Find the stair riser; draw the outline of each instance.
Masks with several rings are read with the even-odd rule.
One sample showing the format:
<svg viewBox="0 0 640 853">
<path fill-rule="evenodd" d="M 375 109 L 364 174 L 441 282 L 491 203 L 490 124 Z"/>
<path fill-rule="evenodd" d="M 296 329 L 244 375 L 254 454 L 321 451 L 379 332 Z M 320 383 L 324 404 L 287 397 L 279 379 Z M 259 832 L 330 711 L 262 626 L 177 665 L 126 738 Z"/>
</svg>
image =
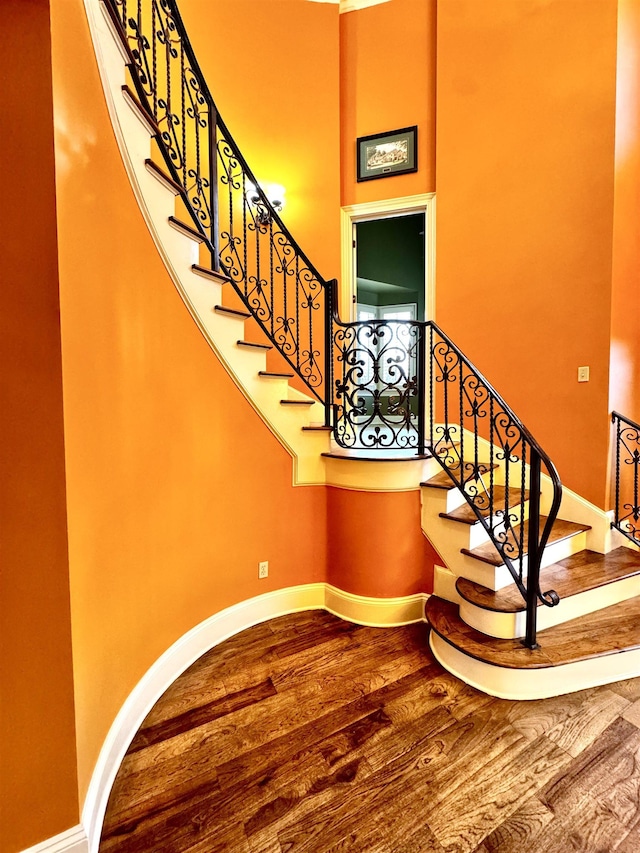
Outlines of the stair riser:
<svg viewBox="0 0 640 853">
<path fill-rule="evenodd" d="M 479 522 L 469 527 L 468 543 L 465 547 L 472 549 L 488 541 L 489 537 L 482 525 Z M 522 505 L 519 504 L 509 509 L 509 517 L 512 526 L 516 526 L 529 517 L 529 502 L 527 501 Z M 504 531 L 504 523 L 500 523 L 494 527 L 496 534 Z"/>
<path fill-rule="evenodd" d="M 490 695 L 511 700 L 527 700 L 547 698 L 634 677 L 640 672 L 640 648 L 560 666 L 528 670 L 523 670 L 494 666 L 463 654 L 432 631 L 430 635 L 430 646 L 434 655 L 444 668 L 468 684 Z"/>
<path fill-rule="evenodd" d="M 612 582 L 601 587 L 561 599 L 560 603 L 555 607 L 542 606 L 538 608 L 538 632 L 640 595 L 640 577 L 636 576 Z M 506 639 L 523 637 L 525 633 L 526 616 L 524 612 L 516 613 L 502 613 L 486 610 L 463 600 L 460 605 L 460 617 L 470 626 L 492 637 Z"/>
<path fill-rule="evenodd" d="M 467 555 L 462 555 L 460 575 L 481 584 L 491 590 L 497 591 L 508 586 L 513 582 L 510 572 L 504 565 L 494 566 L 483 562 Z M 586 549 L 586 532 L 581 532 L 549 545 L 545 549 L 541 563 L 541 569 Z M 528 558 L 526 554 L 523 561 L 523 572 L 526 577 L 528 570 Z"/>
</svg>

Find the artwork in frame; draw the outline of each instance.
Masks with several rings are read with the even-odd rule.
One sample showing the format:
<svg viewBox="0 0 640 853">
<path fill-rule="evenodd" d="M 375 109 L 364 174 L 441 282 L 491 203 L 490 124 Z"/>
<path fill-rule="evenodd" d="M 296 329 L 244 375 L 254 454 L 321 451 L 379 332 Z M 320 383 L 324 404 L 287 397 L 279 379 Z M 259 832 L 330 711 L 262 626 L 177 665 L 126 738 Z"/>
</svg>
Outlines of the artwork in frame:
<svg viewBox="0 0 640 853">
<path fill-rule="evenodd" d="M 388 132 L 357 138 L 357 178 L 358 182 L 418 171 L 417 152 L 417 125 Z"/>
</svg>

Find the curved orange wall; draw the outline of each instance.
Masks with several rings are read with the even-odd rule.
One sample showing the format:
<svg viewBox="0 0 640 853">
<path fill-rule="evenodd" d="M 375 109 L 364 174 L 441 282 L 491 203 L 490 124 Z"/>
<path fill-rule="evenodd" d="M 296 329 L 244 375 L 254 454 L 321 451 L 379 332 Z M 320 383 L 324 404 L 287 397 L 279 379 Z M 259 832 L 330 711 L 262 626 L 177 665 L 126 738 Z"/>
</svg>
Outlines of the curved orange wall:
<svg viewBox="0 0 640 853">
<path fill-rule="evenodd" d="M 618 46 L 615 177 L 611 349 L 610 407 L 640 423 L 640 118 L 640 0 L 618 0 Z"/>
<path fill-rule="evenodd" d="M 56 227 L 49 0 L 9 0 L 2 4 L 3 48 L 0 54 L 0 108 L 4 123 L 0 143 L 3 176 L 0 227 L 2 235 L 2 309 L 0 313 L 0 364 L 2 393 L 0 491 L 0 852 L 15 853 L 79 823 L 76 770 L 70 610 L 65 500 L 64 449 Z"/>
<path fill-rule="evenodd" d="M 608 388 L 611 293 L 616 32 L 616 0 L 584 3 L 577 0 L 520 0 L 515 4 L 498 0 L 448 0 L 438 6 L 437 171 L 437 320 L 502 394 L 555 461 L 565 484 L 601 507 L 605 502 L 608 431 Z M 589 364 L 592 381 L 578 385 L 577 368 Z"/>
<path fill-rule="evenodd" d="M 385 3 L 340 15 L 340 64 L 341 98 L 340 112 L 342 163 L 342 205 L 348 205 L 435 191 L 435 138 L 436 0 L 393 0 Z M 359 183 L 356 182 L 356 138 L 363 136 L 418 124 L 418 172 Z"/>
<path fill-rule="evenodd" d="M 101 744 L 121 704 L 153 661 L 192 626 L 228 605 L 276 588 L 324 580 L 326 523 L 325 487 L 293 488 L 291 459 L 230 381 L 185 309 L 158 256 L 129 185 L 109 122 L 81 0 L 55 0 L 53 7 L 54 90 L 56 119 L 58 213 L 71 589 L 80 796 L 84 796 Z M 270 579 L 257 582 L 257 562 L 270 560 Z M 283 86 L 292 74 L 283 69 Z"/>
<path fill-rule="evenodd" d="M 420 491 L 394 492 L 362 492 L 328 486 L 327 491 L 328 550 L 327 557 L 327 581 L 341 589 L 357 595 L 376 597 L 396 597 L 433 591 L 433 572 L 435 563 L 443 564 L 436 552 L 421 531 Z"/>
</svg>

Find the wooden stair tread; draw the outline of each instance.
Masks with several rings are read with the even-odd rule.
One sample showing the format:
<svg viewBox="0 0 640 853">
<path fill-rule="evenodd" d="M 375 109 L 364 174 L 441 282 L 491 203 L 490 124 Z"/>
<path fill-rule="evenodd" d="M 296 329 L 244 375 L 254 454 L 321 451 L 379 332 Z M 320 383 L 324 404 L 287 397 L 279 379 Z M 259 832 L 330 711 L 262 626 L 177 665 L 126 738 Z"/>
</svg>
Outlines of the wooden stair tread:
<svg viewBox="0 0 640 853">
<path fill-rule="evenodd" d="M 477 517 L 471 506 L 465 504 L 448 513 L 440 513 L 439 517 L 466 524 L 473 525 L 478 521 Z M 506 490 L 504 486 L 494 486 L 493 491 L 493 505 L 494 515 L 497 511 L 504 510 L 505 506 L 505 496 Z M 514 507 L 521 503 L 522 499 L 527 500 L 529 495 L 528 491 L 523 492 L 519 489 L 510 488 L 509 491 L 509 508 Z M 485 501 L 477 504 L 481 515 L 485 518 L 489 516 L 490 508 L 488 493 L 484 493 L 486 498 L 486 506 L 484 505 Z"/>
<path fill-rule="evenodd" d="M 306 400 L 300 399 L 283 399 L 279 401 L 281 405 L 306 406 L 310 406 L 314 404 L 315 401 L 311 399 Z"/>
<path fill-rule="evenodd" d="M 349 461 L 384 462 L 402 462 L 420 460 L 430 458 L 429 454 L 397 455 L 389 455 L 381 456 L 367 455 L 368 451 L 350 451 L 346 449 L 342 451 L 337 451 L 325 452 L 321 454 L 323 457 L 339 459 Z"/>
<path fill-rule="evenodd" d="M 503 560 L 492 542 L 488 541 L 473 549 L 461 548 L 461 553 L 494 566 L 503 566 Z M 591 530 L 590 526 L 563 520 L 557 519 L 552 528 L 547 545 L 570 537 L 584 531 Z M 520 524 L 508 533 L 508 541 L 514 544 L 519 541 Z M 525 555 L 527 553 L 528 521 L 525 521 L 523 539 Z M 540 516 L 541 528 L 546 522 L 547 516 Z"/>
<path fill-rule="evenodd" d="M 532 650 L 524 647 L 518 639 L 494 639 L 472 628 L 461 619 L 457 605 L 432 595 L 427 601 L 426 614 L 432 629 L 444 640 L 464 654 L 488 664 L 515 669 L 535 669 L 552 667 L 600 657 L 640 647 L 640 596 L 625 601 L 538 632 L 537 639 L 540 648 Z"/>
<path fill-rule="evenodd" d="M 315 425 L 307 425 L 302 427 L 302 431 L 316 431 L 333 432 L 333 427 L 325 425 L 319 424 Z"/>
<path fill-rule="evenodd" d="M 198 264 L 193 264 L 191 268 L 192 272 L 202 277 L 216 282 L 220 284 L 224 284 L 229 283 L 229 278 L 222 273 L 216 271 Z"/>
<path fill-rule="evenodd" d="M 151 174 L 176 195 L 181 195 L 183 191 L 182 187 L 160 166 L 153 160 L 148 157 L 145 161 L 145 167 Z"/>
<path fill-rule="evenodd" d="M 457 487 L 447 472 L 443 470 L 428 480 L 421 483 L 422 487 L 436 488 L 445 490 L 449 490 Z M 470 476 L 473 472 L 475 467 L 473 463 L 469 462 L 464 462 L 465 478 L 465 482 L 470 482 L 478 479 Z M 491 468 L 498 468 L 497 464 L 490 465 L 490 463 L 482 462 L 478 464 L 478 469 L 480 474 L 485 474 L 489 472 Z M 459 473 L 461 466 L 459 462 L 455 465 L 446 467 L 453 473 Z"/>
<path fill-rule="evenodd" d="M 242 310 L 231 308 L 225 306 L 219 305 L 214 306 L 214 311 L 220 314 L 238 318 L 243 320 L 251 317 L 250 313 Z"/>
<path fill-rule="evenodd" d="M 243 347 L 266 351 L 274 348 L 270 345 L 264 344 L 241 340 L 237 340 L 237 345 Z"/>
<path fill-rule="evenodd" d="M 293 378 L 294 374 L 293 373 L 279 372 L 263 371 L 259 371 L 258 374 L 260 376 L 270 378 L 284 378 L 288 379 Z"/>
<path fill-rule="evenodd" d="M 188 237 L 199 242 L 204 242 L 205 238 L 202 234 L 190 225 L 178 219 L 174 216 L 169 216 L 168 219 L 170 224 L 174 229 Z"/>
<path fill-rule="evenodd" d="M 564 559 L 541 570 L 541 589 L 545 591 L 552 589 L 556 591 L 561 599 L 629 577 L 640 574 L 640 555 L 623 546 L 605 555 L 587 549 Z M 463 598 L 473 604 L 488 610 L 513 613 L 523 611 L 527 608 L 521 594 L 514 584 L 496 592 L 465 578 L 459 577 L 455 587 Z"/>
<path fill-rule="evenodd" d="M 135 112 L 146 127 L 151 137 L 160 136 L 160 131 L 154 116 L 151 114 L 141 102 L 137 94 L 133 91 L 129 85 L 125 84 L 120 87 L 124 98 Z"/>
</svg>

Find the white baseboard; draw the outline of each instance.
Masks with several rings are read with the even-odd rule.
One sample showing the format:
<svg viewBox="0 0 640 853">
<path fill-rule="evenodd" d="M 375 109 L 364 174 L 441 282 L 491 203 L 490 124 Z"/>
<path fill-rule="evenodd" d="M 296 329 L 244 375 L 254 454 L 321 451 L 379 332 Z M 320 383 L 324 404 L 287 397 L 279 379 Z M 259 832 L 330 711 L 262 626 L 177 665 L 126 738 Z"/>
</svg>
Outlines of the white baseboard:
<svg viewBox="0 0 640 853">
<path fill-rule="evenodd" d="M 404 597 L 390 598 L 377 598 L 361 596 L 348 593 L 330 585 L 326 585 L 325 609 L 337 616 L 351 622 L 372 627 L 388 627 L 404 625 L 424 620 L 424 609 L 428 594 L 420 593 Z"/>
<path fill-rule="evenodd" d="M 229 637 L 266 620 L 291 613 L 313 609 L 323 609 L 354 623 L 371 626 L 388 627 L 422 621 L 427 594 L 418 594 L 396 598 L 372 598 L 351 594 L 325 583 L 315 583 L 278 590 L 243 601 L 216 614 L 198 625 L 178 640 L 153 664 L 128 697 L 113 723 L 105 741 L 92 776 L 83 810 L 82 821 L 89 847 L 69 848 L 68 853 L 98 853 L 101 831 L 109 795 L 118 770 L 130 743 L 150 710 L 163 693 L 188 667 L 209 650 Z M 67 847 L 38 847 L 37 852 L 67 853 Z"/>
<path fill-rule="evenodd" d="M 87 836 L 82 826 L 79 825 L 44 841 L 21 852 L 23 853 L 88 853 L 89 848 Z"/>
</svg>

